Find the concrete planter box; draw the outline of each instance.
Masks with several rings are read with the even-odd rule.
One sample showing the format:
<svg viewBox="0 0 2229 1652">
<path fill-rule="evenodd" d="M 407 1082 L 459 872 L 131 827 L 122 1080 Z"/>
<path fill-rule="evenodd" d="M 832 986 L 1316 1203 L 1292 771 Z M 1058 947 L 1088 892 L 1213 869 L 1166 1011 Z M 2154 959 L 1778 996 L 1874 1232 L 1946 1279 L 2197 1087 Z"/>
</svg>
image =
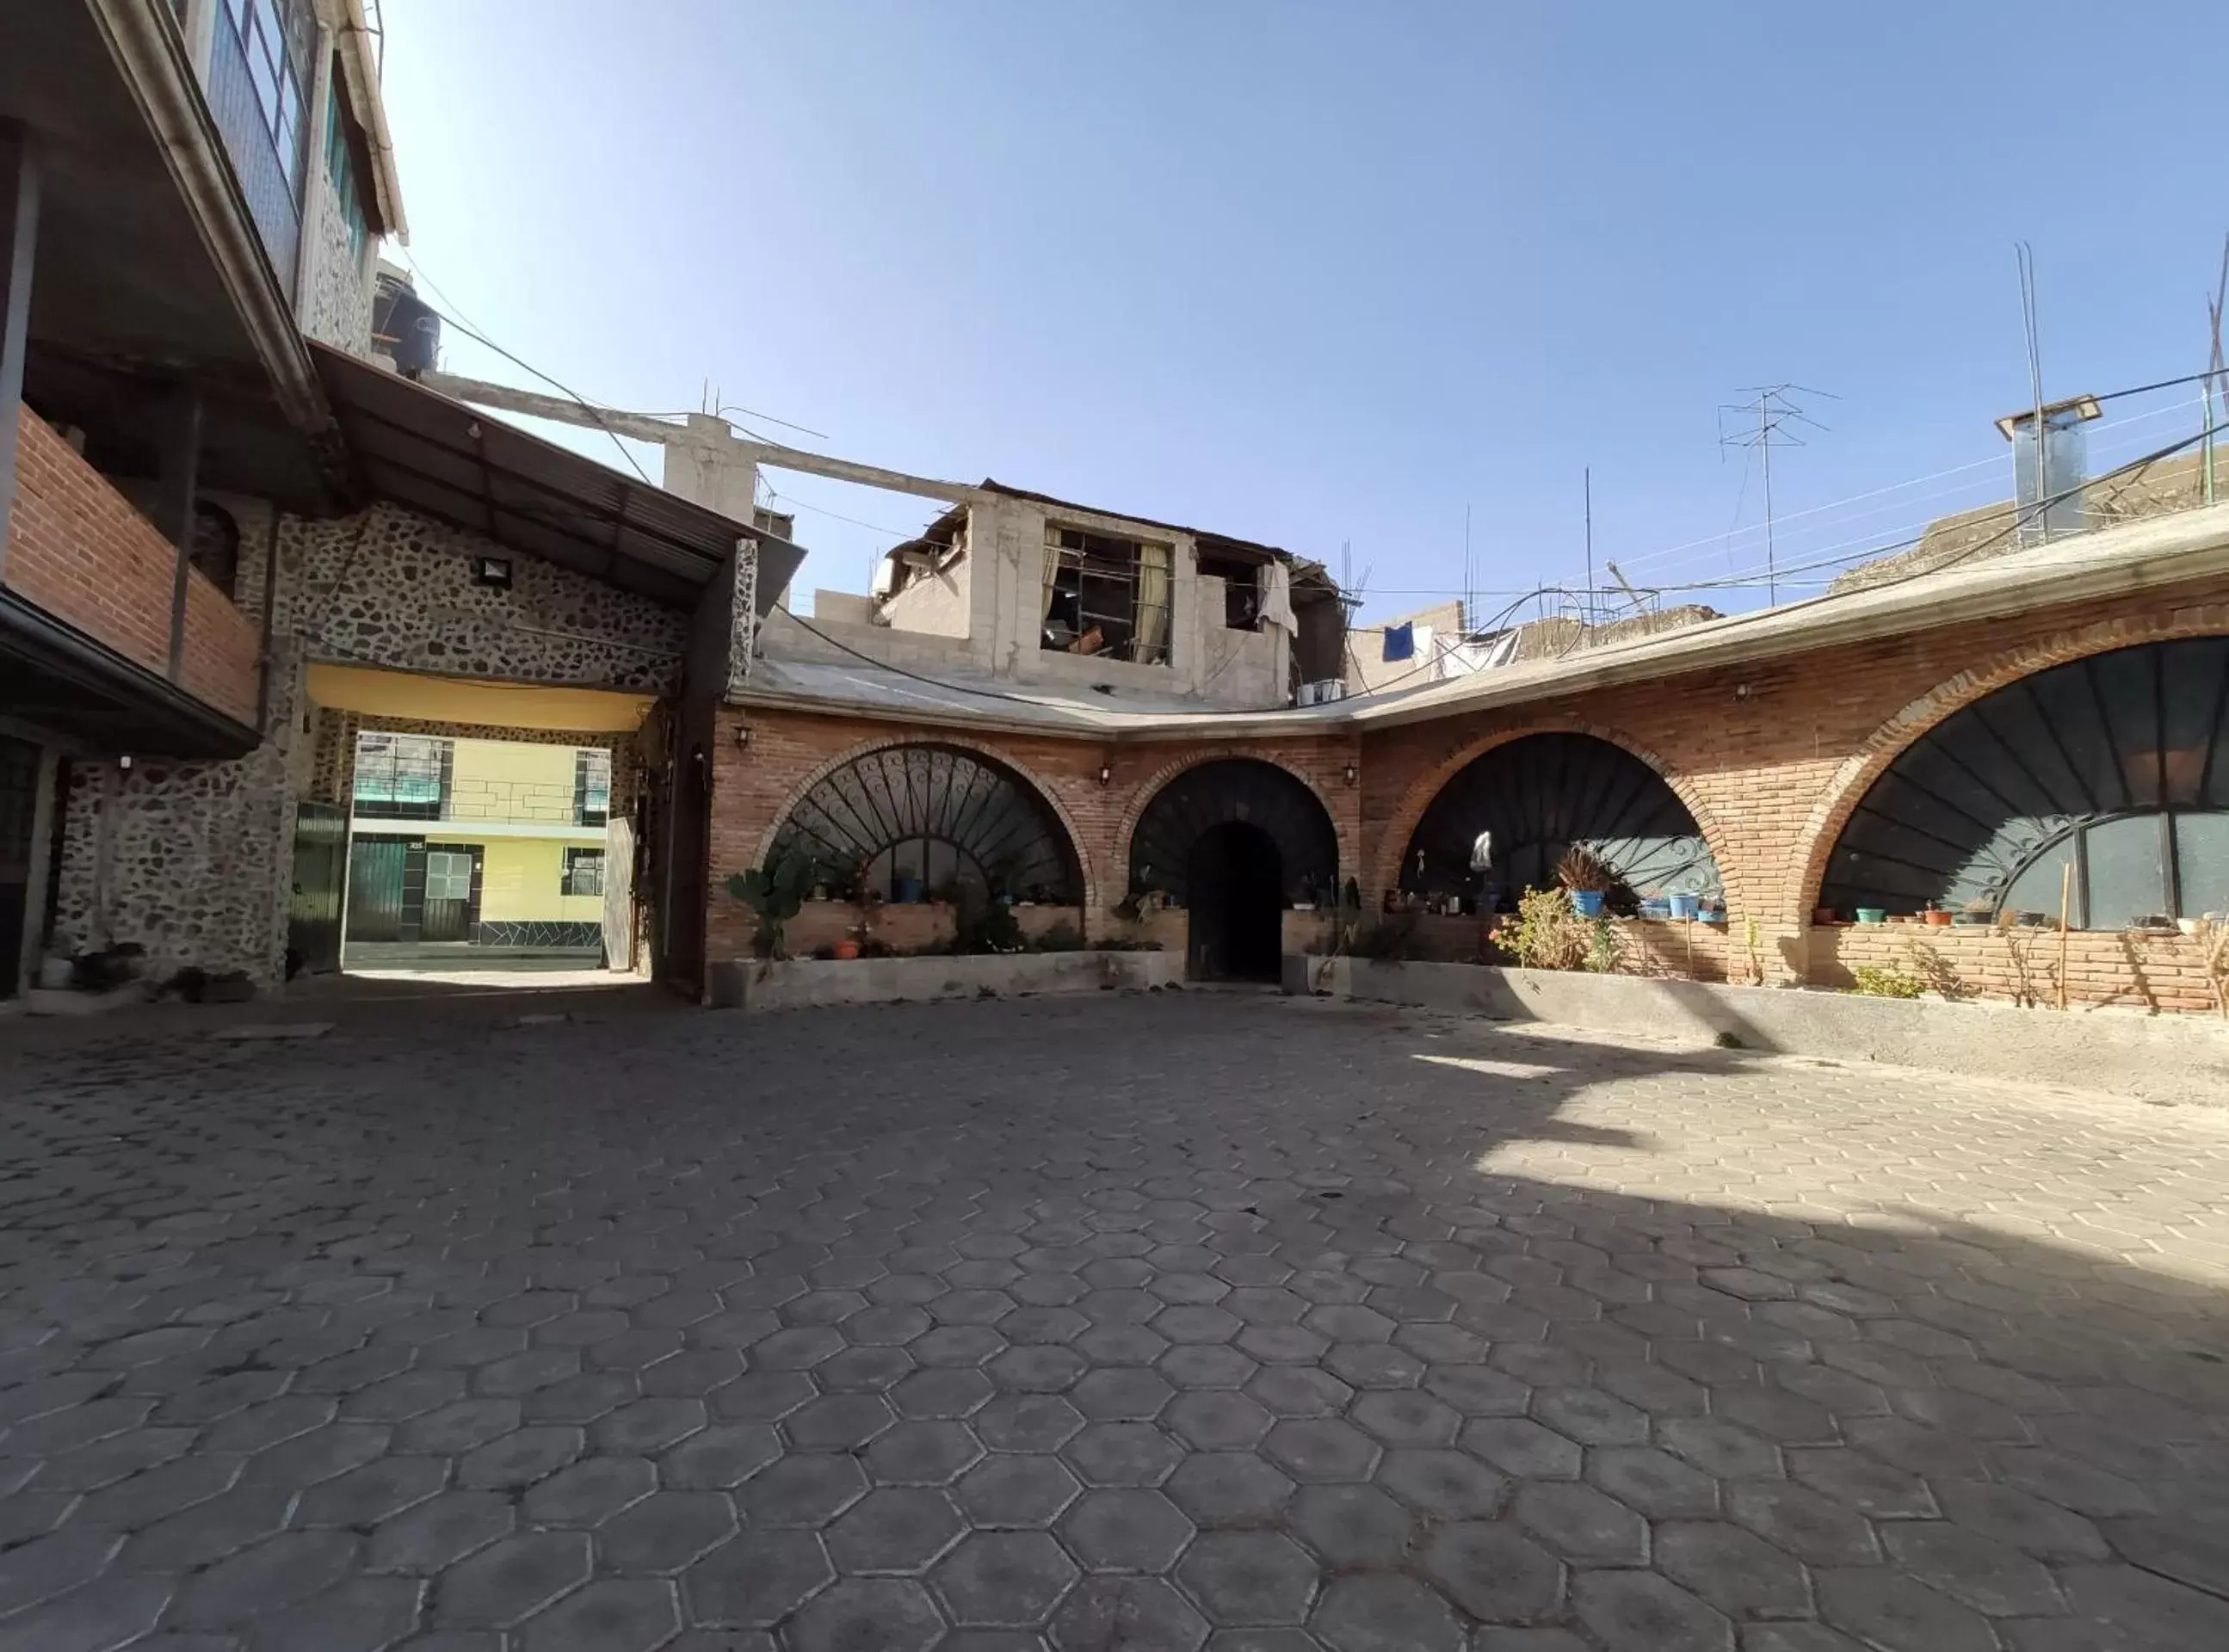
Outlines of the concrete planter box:
<svg viewBox="0 0 2229 1652">
<path fill-rule="evenodd" d="M 1081 952 L 838 960 L 792 959 L 769 964 L 749 959 L 713 964 L 708 1001 L 711 1007 L 758 1011 L 836 1005 L 974 998 L 988 993 L 1004 996 L 1158 987 L 1182 982 L 1184 964 L 1182 954 L 1166 952 Z"/>
<path fill-rule="evenodd" d="M 1724 985 L 1678 979 L 1539 971 L 1481 965 L 1378 962 L 1347 957 L 1287 957 L 1284 989 L 1513 1021 L 1535 1021 L 1607 1032 L 1706 1043 L 1725 1034 L 1748 1050 L 1899 1065 L 1954 1074 L 2100 1091 L 2149 1101 L 2229 1106 L 2229 1024 L 2217 1016 L 2155 1015 L 2118 1009 L 2024 1009 L 2002 1002 L 1892 1000 L 1827 991 Z"/>
</svg>

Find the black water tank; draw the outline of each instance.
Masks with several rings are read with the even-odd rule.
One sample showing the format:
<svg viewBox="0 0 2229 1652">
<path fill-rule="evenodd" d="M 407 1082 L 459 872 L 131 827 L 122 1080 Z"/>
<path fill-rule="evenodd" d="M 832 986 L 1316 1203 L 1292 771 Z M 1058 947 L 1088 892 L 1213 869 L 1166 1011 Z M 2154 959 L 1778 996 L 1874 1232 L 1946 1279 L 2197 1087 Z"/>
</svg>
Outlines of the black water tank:
<svg viewBox="0 0 2229 1652">
<path fill-rule="evenodd" d="M 440 316 L 406 284 L 383 274 L 380 279 L 375 301 L 373 331 L 375 341 L 393 354 L 397 371 L 413 381 L 437 365 L 440 324 Z"/>
</svg>

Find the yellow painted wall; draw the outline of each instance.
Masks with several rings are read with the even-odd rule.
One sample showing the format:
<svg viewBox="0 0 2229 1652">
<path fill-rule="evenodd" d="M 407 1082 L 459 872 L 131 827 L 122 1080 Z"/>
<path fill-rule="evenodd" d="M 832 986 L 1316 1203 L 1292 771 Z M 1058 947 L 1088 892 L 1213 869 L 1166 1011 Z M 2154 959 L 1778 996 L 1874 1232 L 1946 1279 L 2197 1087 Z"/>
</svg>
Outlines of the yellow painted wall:
<svg viewBox="0 0 2229 1652">
<path fill-rule="evenodd" d="M 486 837 L 453 829 L 448 823 L 427 823 L 426 841 L 434 846 L 477 843 L 482 846 L 482 921 L 519 920 L 601 922 L 604 907 L 601 896 L 564 896 L 561 892 L 564 847 L 605 848 L 600 835 L 575 837 Z"/>
<path fill-rule="evenodd" d="M 569 795 L 575 780 L 575 747 L 459 738 L 453 741 L 453 782 L 479 781 L 537 784 L 560 787 Z"/>
</svg>

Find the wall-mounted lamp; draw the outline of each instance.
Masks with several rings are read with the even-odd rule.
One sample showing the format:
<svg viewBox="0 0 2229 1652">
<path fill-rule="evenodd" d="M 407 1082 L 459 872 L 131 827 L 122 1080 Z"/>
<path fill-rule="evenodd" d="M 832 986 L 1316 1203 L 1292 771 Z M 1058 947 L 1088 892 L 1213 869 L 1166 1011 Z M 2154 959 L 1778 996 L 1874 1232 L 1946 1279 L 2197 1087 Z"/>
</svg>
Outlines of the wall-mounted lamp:
<svg viewBox="0 0 2229 1652">
<path fill-rule="evenodd" d="M 485 587 L 505 590 L 511 588 L 512 582 L 512 563 L 509 559 L 485 556 L 474 558 L 472 576 L 474 584 Z"/>
<path fill-rule="evenodd" d="M 1355 764 L 1350 762 L 1344 766 L 1342 776 L 1345 784 L 1352 788 L 1359 782 L 1359 770 Z"/>
<path fill-rule="evenodd" d="M 1097 772 L 1097 783 L 1104 788 L 1111 784 L 1112 773 L 1111 765 L 1103 760 Z"/>
<path fill-rule="evenodd" d="M 1754 696 L 1754 685 L 1744 681 L 1734 686 L 1733 695 L 1737 701 L 1746 702 Z"/>
<path fill-rule="evenodd" d="M 750 729 L 748 724 L 737 724 L 734 732 L 735 744 L 740 748 L 747 747 L 750 739 Z"/>
</svg>

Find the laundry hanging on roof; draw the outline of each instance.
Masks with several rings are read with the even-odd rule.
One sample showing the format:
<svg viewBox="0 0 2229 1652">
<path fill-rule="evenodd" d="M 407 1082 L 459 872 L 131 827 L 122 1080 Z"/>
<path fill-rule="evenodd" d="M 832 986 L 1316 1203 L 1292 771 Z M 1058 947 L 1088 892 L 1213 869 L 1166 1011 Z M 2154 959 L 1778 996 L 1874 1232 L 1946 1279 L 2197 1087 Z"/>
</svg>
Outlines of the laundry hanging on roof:
<svg viewBox="0 0 2229 1652">
<path fill-rule="evenodd" d="M 1386 626 L 1383 631 L 1383 662 L 1391 663 L 1410 660 L 1415 655 L 1414 622 L 1405 622 L 1397 626 Z"/>
</svg>

